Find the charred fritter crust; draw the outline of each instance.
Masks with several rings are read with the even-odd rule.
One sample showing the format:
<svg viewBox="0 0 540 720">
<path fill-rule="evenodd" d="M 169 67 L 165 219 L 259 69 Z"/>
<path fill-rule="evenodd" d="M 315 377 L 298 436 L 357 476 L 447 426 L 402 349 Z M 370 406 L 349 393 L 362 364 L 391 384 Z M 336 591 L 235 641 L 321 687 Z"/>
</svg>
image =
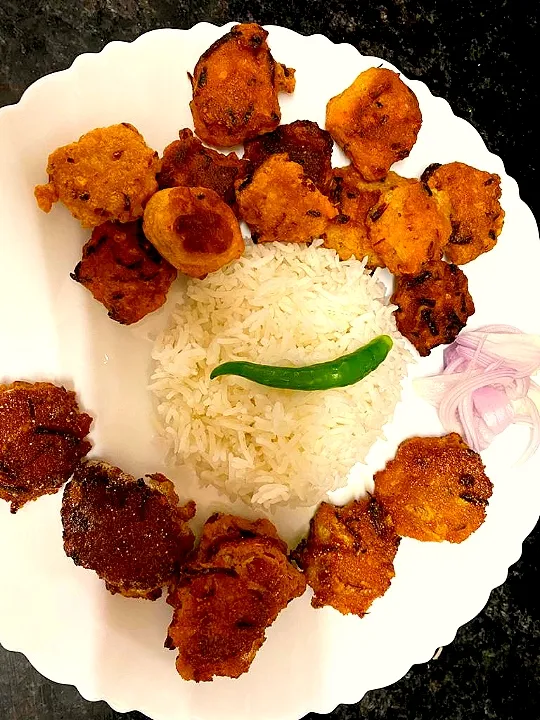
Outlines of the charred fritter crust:
<svg viewBox="0 0 540 720">
<path fill-rule="evenodd" d="M 393 163 L 408 156 L 415 142 L 421 126 L 422 118 L 417 99 L 412 90 L 402 81 L 397 73 L 384 68 L 370 68 L 358 76 L 351 86 L 328 102 L 326 114 L 326 128 L 348 156 L 364 178 L 368 181 L 378 180 L 385 177 Z"/>
<path fill-rule="evenodd" d="M 248 521 L 228 515 L 216 514 L 209 519 L 204 527 L 200 546 L 194 558 L 182 570 L 179 581 L 167 600 L 174 608 L 174 615 L 168 633 L 166 647 L 179 650 L 176 666 L 179 673 L 185 680 L 210 681 L 216 676 L 238 677 L 249 669 L 257 651 L 265 641 L 265 631 L 292 599 L 303 594 L 306 584 L 303 575 L 287 560 L 286 545 L 279 538 L 274 526 L 268 520 Z"/>
<path fill-rule="evenodd" d="M 294 559 L 305 572 L 308 583 L 314 590 L 311 606 L 319 608 L 329 604 L 343 614 L 353 613 L 361 617 L 365 615 L 374 600 L 386 592 L 394 575 L 393 563 L 400 540 L 395 531 L 391 517 L 372 496 L 348 503 L 345 507 L 336 507 L 324 502 L 320 505 L 311 521 L 308 539 L 302 542 L 293 555 Z"/>
<path fill-rule="evenodd" d="M 485 508 L 492 493 L 492 483 L 485 474 L 481 456 L 470 448 L 457 433 L 452 433 L 442 437 L 414 437 L 406 440 L 400 444 L 393 460 L 389 461 L 384 469 L 375 474 L 375 495 L 390 514 L 398 534 L 424 541 L 448 541 L 459 544 L 480 527 L 486 516 Z"/>
<path fill-rule="evenodd" d="M 305 174 L 301 165 L 287 159 L 285 154 L 271 156 L 242 182 L 237 184 L 237 197 L 241 217 L 249 225 L 254 242 L 270 242 L 274 241 L 293 242 L 306 242 L 321 237 L 325 230 L 329 221 L 339 213 L 327 197 L 322 194 Z"/>
<path fill-rule="evenodd" d="M 468 289 L 468 280 L 464 273 L 455 265 L 440 261 L 435 261 L 424 265 L 420 273 L 416 275 L 404 275 L 396 277 L 394 292 L 390 302 L 399 307 L 394 313 L 398 330 L 415 346 L 421 356 L 427 356 L 434 347 L 453 342 L 465 325 L 468 319 L 475 311 L 474 303 Z"/>
<path fill-rule="evenodd" d="M 332 175 L 332 168 L 331 163 L 333 144 L 332 138 L 328 132 L 320 128 L 315 122 L 299 120 L 289 124 L 281 125 L 274 131 L 253 139 L 246 141 L 243 158 L 249 161 L 252 172 L 264 162 L 270 155 L 286 154 L 288 159 L 301 165 L 306 176 L 311 179 L 318 189 L 325 195 L 329 192 Z"/>
<path fill-rule="evenodd" d="M 122 324 L 128 325 L 136 322 L 163 305 L 168 291 L 177 274 L 176 269 L 160 256 L 156 249 L 143 234 L 141 220 L 130 223 L 122 224 L 109 222 L 95 228 L 90 239 L 83 248 L 82 259 L 77 265 L 71 277 L 89 290 L 97 301 L 103 304 L 108 311 L 109 317 Z"/>
<path fill-rule="evenodd" d="M 150 200 L 145 210 L 143 226 L 144 233 L 160 254 L 179 270 L 189 276 L 201 278 L 240 257 L 243 253 L 245 247 L 238 220 L 231 209 L 213 190 L 200 187 L 191 188 L 183 187 L 160 190 Z"/>
<path fill-rule="evenodd" d="M 82 464 L 78 467 L 71 482 L 65 488 L 61 511 L 65 552 L 76 564 L 95 571 L 112 594 L 119 593 L 125 596 L 155 600 L 161 596 L 162 588 L 172 582 L 193 546 L 194 536 L 186 523 L 195 515 L 195 503 L 191 501 L 181 507 L 171 481 L 161 474 L 147 475 L 145 479 L 138 480 L 107 463 L 94 461 Z"/>
<path fill-rule="evenodd" d="M 90 451 L 91 445 L 86 439 L 92 422 L 91 416 L 80 412 L 75 393 L 46 382 L 33 383 L 17 381 L 9 385 L 0 385 L 0 498 L 11 503 L 11 512 L 14 513 L 27 502 L 43 495 L 56 493 L 71 475 L 79 462 Z"/>
<path fill-rule="evenodd" d="M 55 202 L 61 201 L 84 227 L 92 228 L 108 220 L 126 223 L 142 216 L 145 204 L 157 188 L 156 175 L 160 168 L 159 154 L 147 146 L 141 134 L 131 124 L 123 123 L 118 125 L 95 129 L 82 136 L 78 141 L 57 149 L 49 157 L 47 171 L 49 175 L 49 184 L 35 186 L 35 196 L 40 208 L 48 213 Z"/>
<path fill-rule="evenodd" d="M 201 142 L 189 129 L 184 129 L 179 132 L 179 140 L 175 141 L 166 147 L 163 154 L 161 171 L 158 175 L 158 182 L 161 189 L 175 187 L 202 187 L 212 189 L 232 208 L 236 209 L 235 181 L 244 177 L 248 167 L 248 162 L 240 158 L 233 152 L 226 155 L 206 147 Z"/>
<path fill-rule="evenodd" d="M 500 179 L 499 175 L 478 170 L 461 162 L 454 162 L 444 165 L 432 164 L 424 171 L 422 178 L 433 190 L 447 192 L 450 202 L 450 217 L 452 230 L 448 243 L 445 248 L 445 253 L 448 260 L 459 265 L 467 263 L 493 248 L 502 229 L 504 220 L 504 212 L 499 201 L 501 196 Z"/>
<path fill-rule="evenodd" d="M 277 92 L 294 92 L 294 71 L 274 61 L 266 40 L 268 32 L 258 25 L 251 23 L 237 25 L 205 51 L 197 63 L 191 81 L 194 99 L 190 103 L 196 134 L 205 142 L 219 147 L 228 147 L 242 143 L 247 139 L 272 131 L 279 125 L 281 115 Z"/>
</svg>

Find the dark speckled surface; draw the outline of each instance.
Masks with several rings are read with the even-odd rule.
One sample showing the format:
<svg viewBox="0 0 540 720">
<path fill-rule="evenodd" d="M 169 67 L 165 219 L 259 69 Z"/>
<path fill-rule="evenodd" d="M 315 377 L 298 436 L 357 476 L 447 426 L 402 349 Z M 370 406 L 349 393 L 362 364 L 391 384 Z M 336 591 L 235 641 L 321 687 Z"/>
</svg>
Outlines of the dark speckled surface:
<svg viewBox="0 0 540 720">
<path fill-rule="evenodd" d="M 43 74 L 68 67 L 80 52 L 100 50 L 110 40 L 132 40 L 144 31 L 167 26 L 186 28 L 203 19 L 218 24 L 237 19 L 284 25 L 305 34 L 323 33 L 336 42 L 349 42 L 364 53 L 385 57 L 410 77 L 424 80 L 433 92 L 449 100 L 455 113 L 467 119 L 480 131 L 489 149 L 502 157 L 508 173 L 518 181 L 522 196 L 538 218 L 540 208 L 536 189 L 539 155 L 536 142 L 537 116 L 532 109 L 539 101 L 537 55 L 539 29 L 537 4 L 518 1 L 446 1 L 389 0 L 385 2 L 343 2 L 255 0 L 202 0 L 198 3 L 164 0 L 86 0 L 82 2 L 0 0 L 0 105 L 16 102 L 26 87 Z M 395 686 L 370 692 L 358 705 L 338 707 L 330 716 L 334 720 L 361 718 L 368 720 L 538 720 L 540 716 L 540 607 L 536 586 L 540 548 L 540 533 L 537 529 L 526 541 L 522 558 L 511 570 L 506 584 L 494 590 L 484 611 L 464 627 L 437 660 L 414 668 Z M 103 703 L 88 704 L 73 688 L 52 684 L 34 671 L 22 656 L 0 650 L 0 720 L 142 720 L 138 712 L 120 716 Z"/>
</svg>

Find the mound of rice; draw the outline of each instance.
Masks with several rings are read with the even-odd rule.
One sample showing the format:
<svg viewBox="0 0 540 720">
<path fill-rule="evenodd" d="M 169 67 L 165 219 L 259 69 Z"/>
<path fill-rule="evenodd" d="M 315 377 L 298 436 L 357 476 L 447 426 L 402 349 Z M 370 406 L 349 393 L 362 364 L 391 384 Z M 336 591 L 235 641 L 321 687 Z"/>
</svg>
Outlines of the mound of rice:
<svg viewBox="0 0 540 720">
<path fill-rule="evenodd" d="M 255 505 L 287 504 L 292 506 L 317 504 L 328 491 L 345 486 L 351 466 L 364 460 L 386 422 L 390 420 L 401 393 L 401 384 L 410 357 L 396 328 L 384 285 L 357 260 L 340 262 L 335 252 L 312 245 L 274 243 L 247 247 L 244 257 L 202 280 L 189 280 L 183 297 L 173 313 L 171 326 L 157 338 L 152 356 L 156 363 L 150 387 L 158 399 L 157 411 L 163 436 L 167 439 L 175 462 L 192 467 L 203 485 L 213 485 L 232 499 L 239 497 Z M 386 360 L 371 374 L 352 387 L 316 392 L 288 391 L 267 388 L 238 377 L 223 377 L 210 381 L 210 370 L 226 360 L 244 360 L 275 365 L 302 365 L 334 359 L 359 347 L 381 333 L 391 335 L 395 343 Z"/>
</svg>

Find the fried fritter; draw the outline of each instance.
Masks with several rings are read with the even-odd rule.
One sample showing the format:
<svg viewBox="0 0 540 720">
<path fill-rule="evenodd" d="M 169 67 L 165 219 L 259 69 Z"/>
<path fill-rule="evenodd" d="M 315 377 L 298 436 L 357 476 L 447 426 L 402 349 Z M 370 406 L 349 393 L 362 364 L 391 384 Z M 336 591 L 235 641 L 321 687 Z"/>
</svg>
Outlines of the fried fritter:
<svg viewBox="0 0 540 720">
<path fill-rule="evenodd" d="M 453 342 L 461 330 L 465 327 L 467 320 L 475 311 L 474 303 L 468 289 L 467 276 L 455 265 L 440 260 L 425 264 L 418 275 L 403 275 L 396 277 L 394 291 L 390 302 L 399 307 L 394 313 L 398 330 L 415 346 L 421 356 L 427 356 L 434 347 Z"/>
<path fill-rule="evenodd" d="M 486 516 L 485 508 L 492 493 L 492 483 L 485 474 L 481 456 L 470 448 L 456 432 L 440 437 L 413 437 L 402 442 L 399 446 L 394 459 L 388 462 L 384 469 L 375 474 L 375 496 L 390 514 L 398 534 L 424 541 L 448 541 L 459 544 L 480 527 Z"/>
<path fill-rule="evenodd" d="M 47 168 L 49 184 L 35 186 L 35 196 L 40 208 L 48 213 L 55 202 L 62 201 L 71 213 L 85 227 L 91 228 L 101 224 L 107 220 L 125 222 L 132 221 L 142 216 L 145 204 L 154 192 L 158 189 L 156 175 L 160 168 L 158 153 L 149 148 L 136 128 L 126 123 L 95 129 L 80 137 L 78 141 L 59 148 L 50 155 Z"/>
<path fill-rule="evenodd" d="M 209 519 L 204 527 L 200 546 L 194 558 L 182 569 L 180 578 L 167 600 L 175 609 L 165 646 L 179 651 L 175 667 L 185 680 L 210 681 L 216 676 L 238 677 L 249 669 L 257 651 L 265 641 L 265 631 L 292 599 L 303 594 L 306 584 L 303 575 L 288 562 L 285 543 L 279 539 L 274 526 L 267 520 L 248 521 L 228 515 L 216 514 Z"/>
<path fill-rule="evenodd" d="M 348 156 L 367 182 L 384 178 L 393 163 L 408 156 L 415 142 L 421 126 L 422 118 L 417 99 L 412 90 L 402 81 L 397 73 L 384 68 L 370 68 L 358 76 L 351 86 L 328 102 L 326 114 L 326 128 Z"/>
<path fill-rule="evenodd" d="M 148 203 L 144 214 L 143 229 L 146 236 L 162 256 L 180 271 L 192 277 L 202 278 L 238 258 L 242 255 L 245 247 L 238 220 L 231 209 L 213 190 L 200 187 L 191 188 L 177 187 L 162 190 L 155 194 Z"/>
<path fill-rule="evenodd" d="M 161 596 L 162 588 L 172 582 L 193 546 L 194 535 L 186 523 L 195 515 L 195 503 L 191 501 L 181 507 L 171 481 L 161 474 L 154 474 L 138 480 L 106 462 L 91 461 L 79 465 L 64 492 L 61 512 L 63 527 L 64 551 L 76 564 L 95 571 L 112 594 L 119 593 L 125 596 L 153 600 Z"/>
<path fill-rule="evenodd" d="M 311 179 L 318 189 L 324 194 L 328 193 L 332 177 L 332 169 L 331 162 L 333 146 L 333 141 L 329 133 L 321 129 L 315 122 L 298 120 L 289 124 L 281 125 L 274 131 L 252 139 L 245 142 L 244 156 L 250 163 L 252 172 L 264 162 L 270 155 L 286 154 L 288 159 L 301 165 L 306 176 Z"/>
<path fill-rule="evenodd" d="M 279 125 L 281 114 L 277 96 L 278 92 L 293 92 L 295 84 L 294 71 L 274 61 L 266 40 L 269 33 L 257 24 L 249 23 L 235 26 L 206 50 L 196 64 L 191 81 L 194 99 L 190 103 L 196 133 L 204 142 L 220 147 L 228 147 L 242 143 L 247 139 L 273 130 Z"/>
<path fill-rule="evenodd" d="M 0 385 L 0 498 L 11 503 L 11 512 L 14 513 L 27 502 L 43 495 L 56 493 L 72 474 L 76 466 L 92 447 L 86 439 L 93 419 L 88 415 L 80 412 L 75 393 L 47 382 L 32 383 L 17 381 L 9 385 Z"/>
<path fill-rule="evenodd" d="M 322 194 L 305 174 L 301 165 L 287 159 L 285 154 L 271 156 L 243 181 L 237 184 L 237 198 L 241 217 L 249 225 L 254 242 L 270 242 L 274 241 L 293 242 L 307 242 L 322 236 L 330 220 L 338 214 L 336 209 L 327 197 Z"/>
<path fill-rule="evenodd" d="M 356 501 L 349 502 L 345 507 L 335 507 L 326 502 L 320 505 L 311 521 L 308 538 L 302 542 L 293 554 L 293 558 L 305 572 L 308 583 L 314 590 L 311 606 L 319 608 L 329 604 L 343 614 L 353 613 L 361 617 L 365 615 L 374 600 L 386 592 L 394 575 L 393 563 L 400 540 L 395 531 L 391 517 L 372 496 Z"/>
<path fill-rule="evenodd" d="M 122 324 L 128 325 L 136 322 L 163 305 L 168 291 L 177 274 L 176 269 L 160 256 L 156 248 L 144 237 L 141 220 L 123 224 L 108 222 L 95 228 L 90 239 L 85 245 L 82 252 L 82 259 L 77 265 L 71 277 L 89 290 L 95 298 L 107 308 L 109 317 Z"/>
<path fill-rule="evenodd" d="M 450 218 L 452 230 L 448 243 L 444 249 L 447 259 L 456 264 L 465 264 L 493 248 L 502 229 L 504 220 L 504 212 L 499 201 L 501 194 L 499 175 L 483 172 L 461 162 L 454 162 L 444 165 L 432 164 L 424 172 L 421 179 L 435 191 L 443 191 L 448 194 L 450 202 Z"/>
</svg>

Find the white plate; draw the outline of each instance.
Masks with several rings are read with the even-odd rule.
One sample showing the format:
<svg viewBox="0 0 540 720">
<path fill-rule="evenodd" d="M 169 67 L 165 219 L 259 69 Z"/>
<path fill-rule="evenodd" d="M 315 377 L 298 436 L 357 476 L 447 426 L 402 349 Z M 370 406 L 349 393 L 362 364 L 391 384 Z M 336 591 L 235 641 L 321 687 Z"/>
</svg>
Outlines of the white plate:
<svg viewBox="0 0 540 720">
<path fill-rule="evenodd" d="M 540 454 L 522 468 L 511 465 L 528 438 L 514 429 L 499 440 L 484 456 L 495 488 L 485 524 L 463 545 L 433 544 L 403 540 L 396 559 L 396 577 L 388 593 L 376 602 L 367 618 L 344 617 L 332 609 L 312 610 L 309 593 L 291 603 L 269 630 L 266 641 L 246 676 L 200 684 L 183 682 L 174 669 L 174 654 L 162 647 L 171 612 L 163 600 L 153 603 L 110 596 L 93 573 L 76 567 L 63 555 L 59 512 L 61 494 L 30 503 L 15 516 L 0 502 L 0 641 L 9 649 L 22 651 L 39 671 L 52 680 L 76 685 L 87 700 L 105 699 L 117 711 L 139 710 L 155 720 L 296 720 L 311 710 L 326 714 L 339 703 L 357 702 L 366 691 L 398 681 L 412 664 L 427 661 L 438 646 L 451 642 L 458 627 L 480 612 L 492 588 L 503 582 L 540 513 Z M 188 74 L 201 53 L 227 29 L 201 23 L 189 31 L 157 29 L 131 44 L 112 42 L 100 54 L 80 56 L 69 70 L 38 80 L 17 104 L 0 113 L 0 287 L 1 379 L 42 378 L 75 386 L 85 408 L 96 418 L 92 434 L 94 452 L 137 475 L 161 469 L 161 449 L 154 441 L 150 422 L 151 400 L 145 389 L 150 365 L 148 335 L 167 322 L 167 307 L 131 329 L 114 324 L 86 290 L 69 279 L 87 235 L 61 206 L 47 216 L 36 209 L 32 186 L 44 180 L 48 153 L 93 128 L 123 121 L 132 122 L 159 152 L 190 122 Z M 517 184 L 505 174 L 501 160 L 488 152 L 478 133 L 421 83 L 411 80 L 425 119 L 411 156 L 395 168 L 407 175 L 417 175 L 431 162 L 460 160 L 501 175 L 506 222 L 497 247 L 465 268 L 477 309 L 471 327 L 487 323 L 509 323 L 537 333 L 537 270 L 540 265 L 540 243 L 532 214 L 519 198 Z M 346 87 L 360 71 L 383 61 L 361 55 L 350 45 L 335 45 L 320 35 L 305 37 L 283 28 L 271 27 L 269 41 L 277 60 L 297 69 L 297 89 L 292 97 L 282 96 L 283 122 L 307 118 L 323 124 L 327 99 Z M 383 465 L 401 439 L 414 433 L 437 434 L 440 429 L 433 410 L 414 396 L 409 384 L 384 441 L 371 452 L 370 473 Z M 280 514 L 277 524 L 290 541 L 302 531 L 310 512 Z M 201 523 L 216 506 L 217 497 L 187 484 L 180 492 L 198 500 Z M 427 374 L 440 367 L 440 349 L 414 367 L 415 374 Z"/>
</svg>

